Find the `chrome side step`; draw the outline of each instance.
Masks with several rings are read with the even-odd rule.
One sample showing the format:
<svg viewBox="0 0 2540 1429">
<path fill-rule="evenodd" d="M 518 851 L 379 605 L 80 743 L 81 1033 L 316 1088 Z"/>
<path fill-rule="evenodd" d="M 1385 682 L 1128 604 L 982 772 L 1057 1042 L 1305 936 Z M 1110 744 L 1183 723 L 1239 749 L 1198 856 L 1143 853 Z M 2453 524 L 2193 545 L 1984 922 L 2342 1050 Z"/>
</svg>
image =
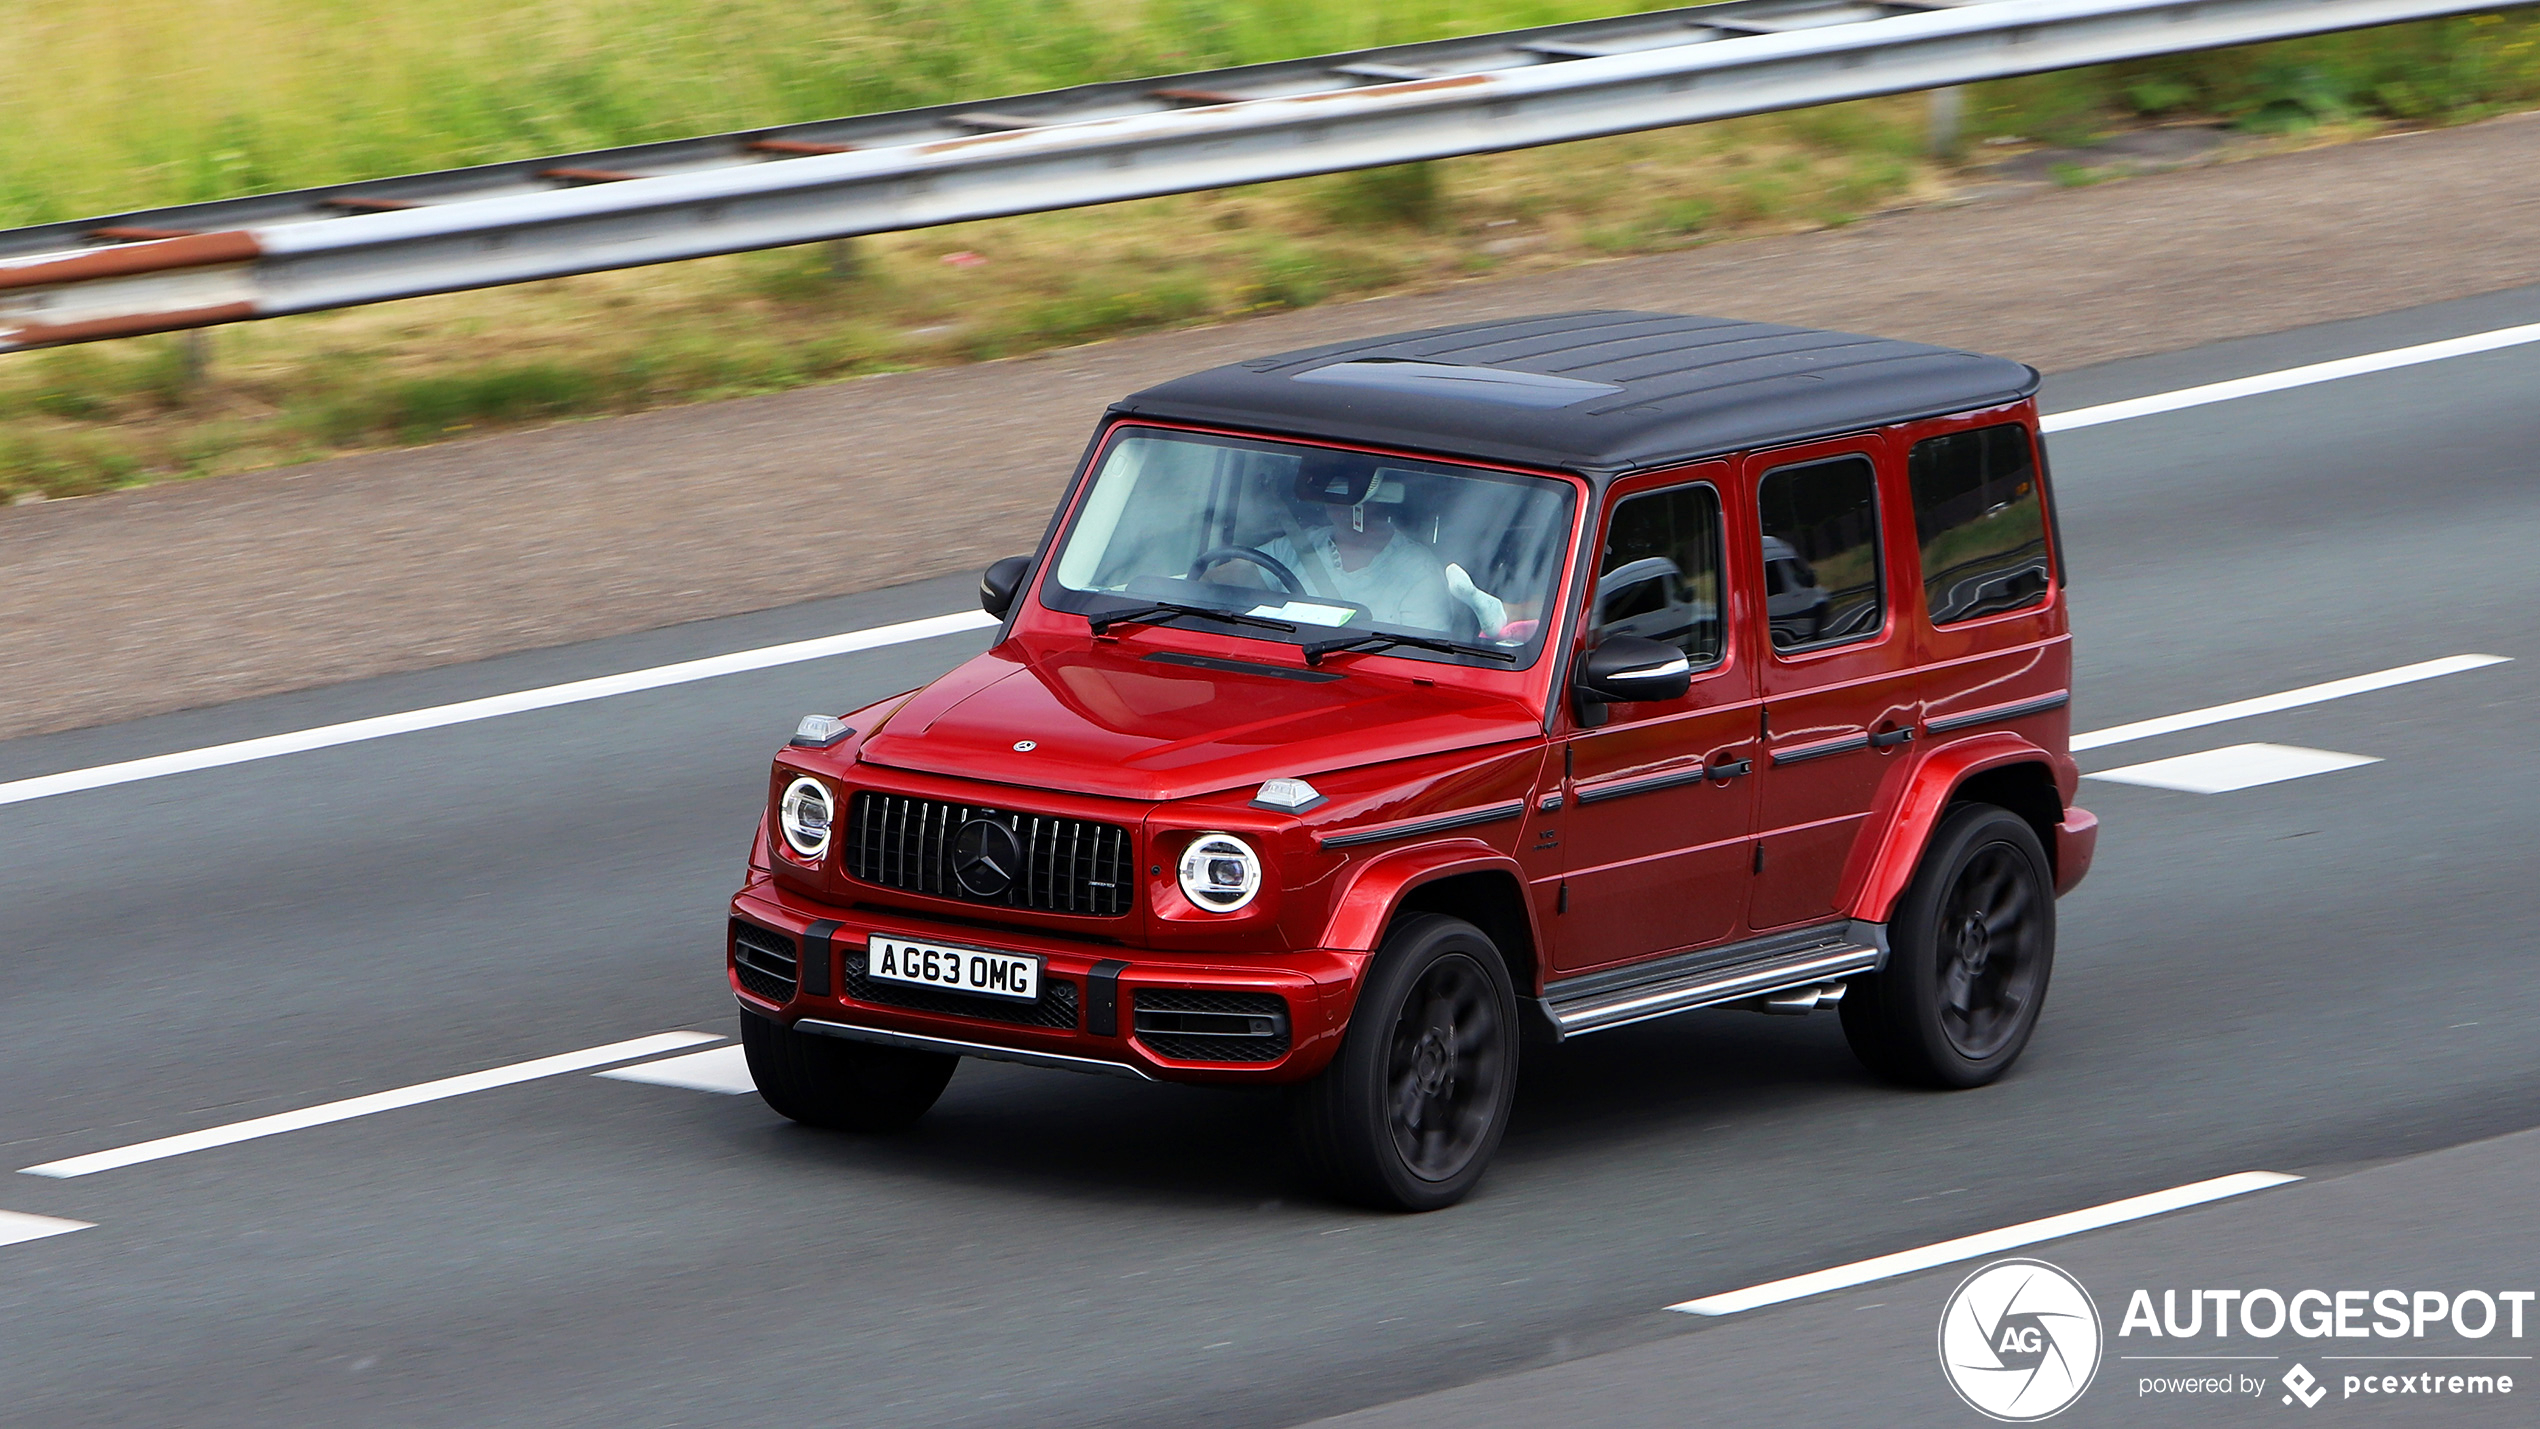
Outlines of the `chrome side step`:
<svg viewBox="0 0 2540 1429">
<path fill-rule="evenodd" d="M 1744 1001 L 1767 1001 L 1768 995 L 1808 989 L 1796 997 L 1769 998 L 1771 1012 L 1802 1012 L 1839 1001 L 1842 993 L 1824 987 L 1852 976 L 1875 971 L 1885 961 L 1886 941 L 1884 925 L 1847 921 L 1549 984 L 1542 1000 L 1543 1009 L 1563 1039 L 1699 1008 Z"/>
</svg>

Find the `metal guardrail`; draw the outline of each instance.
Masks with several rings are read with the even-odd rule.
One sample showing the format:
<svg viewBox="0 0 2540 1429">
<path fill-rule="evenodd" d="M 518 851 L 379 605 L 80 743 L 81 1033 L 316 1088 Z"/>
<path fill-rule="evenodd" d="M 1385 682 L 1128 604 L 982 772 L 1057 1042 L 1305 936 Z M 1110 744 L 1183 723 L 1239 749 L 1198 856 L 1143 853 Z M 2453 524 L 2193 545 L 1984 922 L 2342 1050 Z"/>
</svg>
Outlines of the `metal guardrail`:
<svg viewBox="0 0 2540 1429">
<path fill-rule="evenodd" d="M 161 210 L 0 233 L 0 352 L 186 328 L 754 249 L 1552 143 L 2121 60 L 2540 3 L 2536 0 L 1741 0 L 1731 3 L 1200 74 L 1122 83 Z"/>
</svg>

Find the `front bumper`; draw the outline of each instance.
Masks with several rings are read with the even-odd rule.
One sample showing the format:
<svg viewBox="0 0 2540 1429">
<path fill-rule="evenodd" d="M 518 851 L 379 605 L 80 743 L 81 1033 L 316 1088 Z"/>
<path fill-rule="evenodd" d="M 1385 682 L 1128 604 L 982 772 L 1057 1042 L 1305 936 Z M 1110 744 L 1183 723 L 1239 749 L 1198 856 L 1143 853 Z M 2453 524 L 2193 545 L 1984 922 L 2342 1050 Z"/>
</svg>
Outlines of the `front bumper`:
<svg viewBox="0 0 2540 1429">
<path fill-rule="evenodd" d="M 2063 820 L 2056 825 L 2053 855 L 2057 895 L 2068 893 L 2086 876 L 2093 860 L 2098 833 L 2098 819 L 2087 810 L 2074 806 L 2066 809 Z"/>
<path fill-rule="evenodd" d="M 1366 954 L 1318 950 L 1243 957 L 1154 951 L 1053 936 L 1015 928 L 953 924 L 865 905 L 847 909 L 816 902 L 769 882 L 755 881 L 732 900 L 733 930 L 727 941 L 727 978 L 742 1007 L 805 1032 L 1031 1064 L 1179 1082 L 1280 1083 L 1302 1080 L 1321 1070 L 1338 1048 Z M 1018 1004 L 870 979 L 864 975 L 869 938 L 876 933 L 944 945 L 1035 955 L 1042 960 L 1042 995 L 1034 1004 Z M 1208 1027 L 1276 1024 L 1281 1036 L 1216 1039 Z M 764 936 L 772 933 L 792 948 L 793 974 L 759 950 L 782 952 Z"/>
</svg>

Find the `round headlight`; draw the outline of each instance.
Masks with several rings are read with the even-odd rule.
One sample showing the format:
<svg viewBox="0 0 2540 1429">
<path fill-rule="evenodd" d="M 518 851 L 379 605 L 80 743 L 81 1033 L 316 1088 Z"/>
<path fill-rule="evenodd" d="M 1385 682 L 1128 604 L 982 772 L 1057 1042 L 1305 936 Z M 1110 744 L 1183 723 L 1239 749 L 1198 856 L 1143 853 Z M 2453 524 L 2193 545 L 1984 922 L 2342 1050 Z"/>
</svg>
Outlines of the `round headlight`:
<svg viewBox="0 0 2540 1429">
<path fill-rule="evenodd" d="M 779 801 L 778 822 L 783 836 L 793 852 L 806 859 L 817 859 L 825 853 L 830 844 L 834 807 L 833 798 L 822 783 L 810 777 L 799 777 L 786 788 Z"/>
<path fill-rule="evenodd" d="M 1249 904 L 1260 890 L 1262 869 L 1255 851 L 1241 839 L 1226 833 L 1204 833 L 1193 840 L 1180 859 L 1178 870 L 1180 888 L 1195 907 L 1212 912 L 1233 912 Z"/>
</svg>

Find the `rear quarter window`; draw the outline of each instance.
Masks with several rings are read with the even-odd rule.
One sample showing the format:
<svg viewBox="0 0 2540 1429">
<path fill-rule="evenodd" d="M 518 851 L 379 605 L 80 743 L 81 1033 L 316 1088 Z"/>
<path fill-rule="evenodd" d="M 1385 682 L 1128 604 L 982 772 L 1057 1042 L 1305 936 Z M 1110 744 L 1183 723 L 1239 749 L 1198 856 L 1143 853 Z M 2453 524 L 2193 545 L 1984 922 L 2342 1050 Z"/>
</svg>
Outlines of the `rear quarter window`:
<svg viewBox="0 0 2540 1429">
<path fill-rule="evenodd" d="M 1853 455 L 1777 469 L 1766 474 L 1756 490 L 1762 529 L 1766 600 L 1772 644 L 1777 651 L 1794 652 L 1868 638 L 1880 632 L 1884 618 L 1875 471 L 1868 457 Z"/>
<path fill-rule="evenodd" d="M 1908 465 L 1927 606 L 1933 624 L 1946 625 L 2043 603 L 2050 583 L 2048 544 L 2033 443 L 2025 427 L 2007 423 L 1927 439 L 1912 446 Z"/>
</svg>

